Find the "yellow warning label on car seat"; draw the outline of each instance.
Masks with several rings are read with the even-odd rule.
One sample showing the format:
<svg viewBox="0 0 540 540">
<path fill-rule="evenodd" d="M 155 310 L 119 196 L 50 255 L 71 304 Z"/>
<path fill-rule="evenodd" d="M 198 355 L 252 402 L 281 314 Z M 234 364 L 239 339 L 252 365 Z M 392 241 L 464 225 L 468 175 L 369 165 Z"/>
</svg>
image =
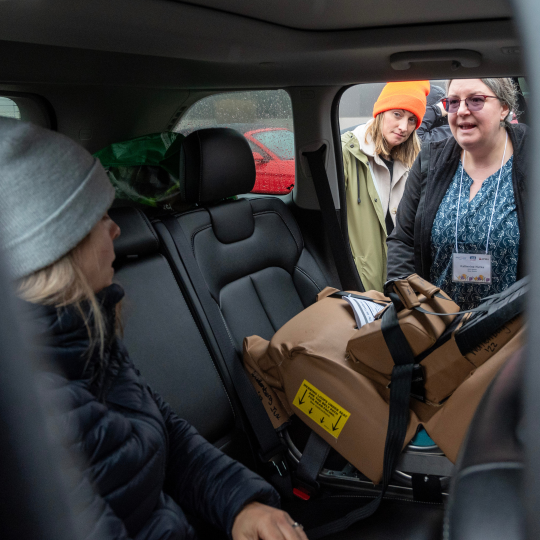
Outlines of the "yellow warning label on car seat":
<svg viewBox="0 0 540 540">
<path fill-rule="evenodd" d="M 306 380 L 304 380 L 297 393 L 292 403 L 318 425 L 325 429 L 330 434 L 337 439 L 343 428 L 351 414 L 311 384 Z"/>
</svg>

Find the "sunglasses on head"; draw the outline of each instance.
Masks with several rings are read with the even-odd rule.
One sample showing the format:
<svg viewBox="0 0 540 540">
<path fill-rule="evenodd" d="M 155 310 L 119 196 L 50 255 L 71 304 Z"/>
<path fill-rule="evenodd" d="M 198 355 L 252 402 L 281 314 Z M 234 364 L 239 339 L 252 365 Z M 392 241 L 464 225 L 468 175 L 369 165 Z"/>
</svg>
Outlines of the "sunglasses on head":
<svg viewBox="0 0 540 540">
<path fill-rule="evenodd" d="M 470 96 L 462 100 L 453 97 L 443 98 L 441 102 L 448 113 L 457 113 L 459 109 L 461 101 L 465 101 L 467 108 L 471 111 L 480 111 L 484 106 L 486 99 L 490 98 L 499 99 L 495 96 L 481 95 L 473 95 L 475 96 Z"/>
</svg>

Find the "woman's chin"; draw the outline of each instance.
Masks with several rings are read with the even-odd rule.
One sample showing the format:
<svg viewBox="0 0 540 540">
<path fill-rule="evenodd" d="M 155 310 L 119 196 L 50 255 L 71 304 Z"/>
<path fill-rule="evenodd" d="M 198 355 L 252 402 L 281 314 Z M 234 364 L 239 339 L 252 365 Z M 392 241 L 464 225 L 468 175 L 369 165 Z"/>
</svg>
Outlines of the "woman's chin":
<svg viewBox="0 0 540 540">
<path fill-rule="evenodd" d="M 479 142 L 480 138 L 477 133 L 465 132 L 458 132 L 456 139 L 458 143 L 463 149 L 468 150 L 472 148 Z"/>
</svg>

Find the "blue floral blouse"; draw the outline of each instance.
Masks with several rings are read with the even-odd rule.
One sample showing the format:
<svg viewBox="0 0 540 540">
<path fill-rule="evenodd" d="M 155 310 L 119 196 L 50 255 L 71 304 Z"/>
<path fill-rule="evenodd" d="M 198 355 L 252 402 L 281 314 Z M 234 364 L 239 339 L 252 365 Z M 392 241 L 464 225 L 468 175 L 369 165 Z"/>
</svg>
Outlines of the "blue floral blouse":
<svg viewBox="0 0 540 540">
<path fill-rule="evenodd" d="M 462 167 L 461 163 L 439 207 L 431 232 L 431 249 L 432 263 L 429 280 L 444 291 L 464 310 L 476 307 L 484 297 L 504 290 L 516 281 L 517 266 L 520 237 L 512 178 L 513 155 L 503 167 L 498 194 L 495 206 L 489 244 L 492 266 L 492 284 L 456 283 L 452 281 L 452 254 L 454 250 L 456 230 L 456 218 Z M 480 190 L 469 203 L 469 193 L 473 180 L 464 170 L 459 213 L 458 236 L 459 252 L 484 253 L 486 248 L 486 242 L 500 169 L 483 182 Z"/>
</svg>

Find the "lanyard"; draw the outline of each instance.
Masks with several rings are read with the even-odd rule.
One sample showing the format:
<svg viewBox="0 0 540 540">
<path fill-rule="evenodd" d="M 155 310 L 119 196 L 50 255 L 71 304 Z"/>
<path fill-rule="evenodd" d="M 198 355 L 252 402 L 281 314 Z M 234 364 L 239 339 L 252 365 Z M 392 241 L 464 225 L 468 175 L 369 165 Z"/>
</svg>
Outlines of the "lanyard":
<svg viewBox="0 0 540 540">
<path fill-rule="evenodd" d="M 487 235 L 486 246 L 486 255 L 488 252 L 489 240 L 491 231 L 493 218 L 496 202 L 498 195 L 500 181 L 502 174 L 502 170 L 504 163 L 508 139 L 508 133 L 506 133 L 506 138 L 499 176 L 496 191 Z M 466 151 L 464 151 L 462 165 L 460 185 L 457 211 L 456 222 L 455 245 L 456 253 L 459 253 L 458 248 L 458 228 L 459 214 L 462 186 L 463 175 L 465 159 L 466 155 Z"/>
</svg>

